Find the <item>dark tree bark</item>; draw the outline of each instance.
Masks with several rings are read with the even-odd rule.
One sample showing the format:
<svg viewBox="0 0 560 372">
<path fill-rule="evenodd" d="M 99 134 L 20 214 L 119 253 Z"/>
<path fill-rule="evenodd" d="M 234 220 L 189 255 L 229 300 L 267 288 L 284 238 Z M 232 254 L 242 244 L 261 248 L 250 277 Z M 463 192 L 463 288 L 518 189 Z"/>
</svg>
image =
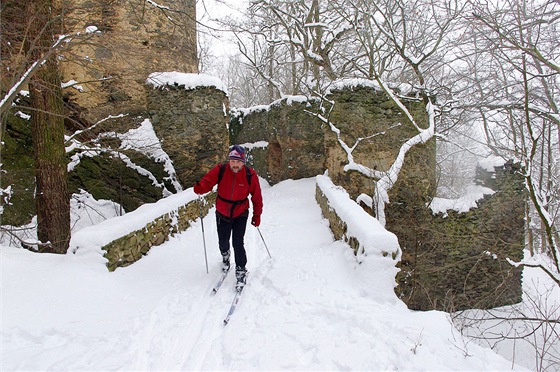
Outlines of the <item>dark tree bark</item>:
<svg viewBox="0 0 560 372">
<path fill-rule="evenodd" d="M 31 78 L 29 86 L 31 102 L 33 111 L 31 121 L 36 165 L 36 204 L 38 224 L 38 239 L 43 243 L 38 251 L 54 253 L 66 253 L 69 245 L 70 235 L 70 207 L 67 176 L 67 160 L 65 155 L 63 106 L 61 84 L 61 78 L 56 58 L 54 53 Z M 28 14 L 33 14 L 35 19 L 30 23 L 29 37 L 27 41 L 28 51 L 33 60 L 37 61 L 51 48 L 57 36 L 56 22 L 57 18 L 53 12 L 55 8 L 52 0 L 30 0 L 28 4 Z"/>
</svg>

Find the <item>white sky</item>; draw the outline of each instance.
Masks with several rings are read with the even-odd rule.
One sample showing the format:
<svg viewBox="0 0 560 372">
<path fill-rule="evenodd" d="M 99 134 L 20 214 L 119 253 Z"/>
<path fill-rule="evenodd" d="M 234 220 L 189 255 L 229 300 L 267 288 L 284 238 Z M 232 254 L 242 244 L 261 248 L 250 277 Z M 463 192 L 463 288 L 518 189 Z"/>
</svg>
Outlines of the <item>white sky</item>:
<svg viewBox="0 0 560 372">
<path fill-rule="evenodd" d="M 242 16 L 241 10 L 247 8 L 247 1 L 243 0 L 197 0 L 197 19 L 199 23 L 198 27 L 199 39 L 206 41 L 206 35 L 215 35 L 210 38 L 211 42 L 210 44 L 213 55 L 218 57 L 229 56 L 238 53 L 235 44 L 228 32 L 220 32 L 221 27 L 217 24 L 216 20 L 226 18 L 224 17 L 238 18 Z"/>
</svg>

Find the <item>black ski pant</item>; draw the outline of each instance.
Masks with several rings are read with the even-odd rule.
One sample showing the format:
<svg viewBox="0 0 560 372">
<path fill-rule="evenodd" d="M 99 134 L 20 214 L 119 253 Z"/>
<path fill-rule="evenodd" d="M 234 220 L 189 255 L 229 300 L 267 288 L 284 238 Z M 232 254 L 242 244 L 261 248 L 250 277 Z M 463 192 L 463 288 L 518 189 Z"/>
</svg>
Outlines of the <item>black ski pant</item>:
<svg viewBox="0 0 560 372">
<path fill-rule="evenodd" d="M 218 237 L 219 241 L 219 248 L 222 254 L 228 252 L 230 248 L 230 237 L 231 237 L 234 253 L 235 261 L 235 265 L 245 268 L 247 261 L 246 252 L 244 246 L 244 236 L 246 231 L 246 227 L 248 219 L 248 213 L 232 219 L 226 218 L 220 215 L 216 215 Z"/>
</svg>

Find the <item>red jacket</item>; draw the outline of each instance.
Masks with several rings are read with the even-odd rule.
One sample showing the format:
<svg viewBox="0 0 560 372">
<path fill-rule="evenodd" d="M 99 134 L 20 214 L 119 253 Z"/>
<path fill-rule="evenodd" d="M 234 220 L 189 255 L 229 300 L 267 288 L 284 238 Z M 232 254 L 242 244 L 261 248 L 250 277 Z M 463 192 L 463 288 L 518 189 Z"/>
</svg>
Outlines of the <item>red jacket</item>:
<svg viewBox="0 0 560 372">
<path fill-rule="evenodd" d="M 251 201 L 253 205 L 253 216 L 261 216 L 263 207 L 262 194 L 257 174 L 252 168 L 242 167 L 238 173 L 234 173 L 226 162 L 223 175 L 217 189 L 218 195 L 216 202 L 216 211 L 226 217 L 235 218 L 246 212 L 249 208 L 249 203 L 248 196 L 251 195 Z M 194 186 L 194 192 L 198 194 L 203 194 L 209 192 L 217 184 L 218 180 L 220 165 L 216 165 L 198 182 Z M 251 182 L 249 187 L 246 172 L 249 168 L 251 173 Z"/>
</svg>

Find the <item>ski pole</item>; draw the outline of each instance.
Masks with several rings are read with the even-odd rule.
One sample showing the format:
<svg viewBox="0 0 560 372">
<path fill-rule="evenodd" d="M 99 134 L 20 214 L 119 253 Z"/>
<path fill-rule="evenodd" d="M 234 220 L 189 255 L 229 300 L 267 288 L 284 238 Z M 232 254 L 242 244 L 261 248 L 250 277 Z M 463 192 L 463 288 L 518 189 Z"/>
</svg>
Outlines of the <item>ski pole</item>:
<svg viewBox="0 0 560 372">
<path fill-rule="evenodd" d="M 206 269 L 207 273 L 209 273 L 208 264 L 207 254 L 205 238 L 204 226 L 203 219 L 203 200 L 202 196 L 199 196 L 200 214 L 201 223 L 202 231 L 203 242 L 205 259 L 206 265 Z"/>
<path fill-rule="evenodd" d="M 261 232 L 260 231 L 259 227 L 257 225 L 257 229 L 262 240 L 264 244 L 268 254 L 270 258 L 272 258 L 269 250 L 265 241 Z"/>
</svg>

